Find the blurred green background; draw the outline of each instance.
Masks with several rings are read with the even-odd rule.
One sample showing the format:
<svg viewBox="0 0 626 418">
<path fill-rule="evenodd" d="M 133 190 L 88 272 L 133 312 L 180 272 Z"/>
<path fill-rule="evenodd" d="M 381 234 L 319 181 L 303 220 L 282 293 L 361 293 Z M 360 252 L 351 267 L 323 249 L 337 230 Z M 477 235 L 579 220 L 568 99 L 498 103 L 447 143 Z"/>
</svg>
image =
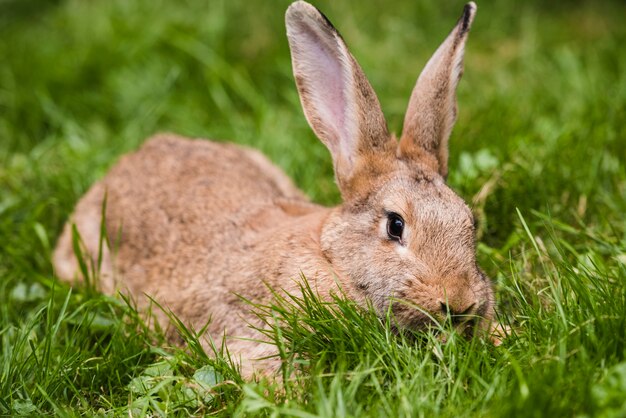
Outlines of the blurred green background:
<svg viewBox="0 0 626 418">
<path fill-rule="evenodd" d="M 27 343 L 21 354 L 10 350 L 20 338 L 47 333 L 35 320 L 56 297 L 49 255 L 62 225 L 79 197 L 125 152 L 136 148 L 150 135 L 162 131 L 247 144 L 260 149 L 288 173 L 313 200 L 328 205 L 340 202 L 328 153 L 305 123 L 293 81 L 283 18 L 289 1 L 249 0 L 169 1 L 159 0 L 0 0 L 0 334 L 2 341 L 0 412 L 11 410 L 14 399 L 61 399 L 51 388 L 68 383 L 48 376 L 42 393 L 27 388 L 37 379 L 37 363 L 33 363 L 29 374 L 15 368 L 16 363 L 32 361 Z M 479 259 L 496 282 L 502 314 L 514 318 L 535 351 L 524 348 L 510 355 L 525 369 L 555 355 L 555 344 L 541 344 L 556 335 L 566 340 L 589 319 L 626 317 L 626 96 L 626 3 L 622 1 L 529 1 L 495 0 L 478 2 L 478 13 L 466 48 L 465 73 L 458 88 L 459 117 L 450 142 L 450 185 L 470 203 L 478 218 Z M 464 2 L 447 0 L 366 1 L 347 0 L 314 2 L 337 27 L 377 91 L 391 130 L 399 134 L 410 92 L 422 67 L 459 18 Z M 554 374 L 534 374 L 538 394 L 514 395 L 517 386 L 504 386 L 494 402 L 514 396 L 518 413 L 534 401 L 537 415 L 556 397 L 561 400 L 550 407 L 560 414 L 592 413 L 600 403 L 588 387 L 604 375 L 604 368 L 624 361 L 625 331 L 621 321 L 599 333 L 593 343 L 578 341 L 570 350 L 592 354 Z M 588 292 L 589 311 L 577 311 L 579 291 L 565 310 L 543 292 L 554 284 L 547 277 L 575 282 L 584 269 L 595 272 L 600 282 L 579 281 Z M 611 284 L 615 305 L 606 305 L 597 283 Z M 65 354 L 73 348 L 70 333 L 51 345 Z M 561 329 L 543 316 L 557 311 L 568 317 Z M 577 390 L 565 384 L 559 393 L 550 382 L 567 382 L 567 375 L 582 382 Z M 123 369 L 108 354 L 103 356 L 117 374 Z M 68 306 L 80 306 L 82 296 L 79 290 Z M 60 403 L 67 406 L 77 402 L 70 393 Z M 542 276 L 553 261 L 556 274 Z M 89 329 L 80 338 L 93 342 Z M 140 361 L 129 373 L 146 365 Z M 86 373 L 77 362 L 76 373 Z M 38 412 L 56 410 L 48 405 Z M 104 370 L 95 379 L 105 379 Z"/>
</svg>

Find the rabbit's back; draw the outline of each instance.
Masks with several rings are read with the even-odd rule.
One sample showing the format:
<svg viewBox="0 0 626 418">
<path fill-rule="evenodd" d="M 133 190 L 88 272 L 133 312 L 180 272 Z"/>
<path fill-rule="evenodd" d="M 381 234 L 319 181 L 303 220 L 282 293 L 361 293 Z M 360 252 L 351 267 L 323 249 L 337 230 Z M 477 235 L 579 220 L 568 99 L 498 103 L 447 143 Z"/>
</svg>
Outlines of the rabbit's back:
<svg viewBox="0 0 626 418">
<path fill-rule="evenodd" d="M 172 135 L 159 135 L 149 140 L 137 151 L 121 158 L 104 179 L 94 185 L 78 204 L 72 218 L 89 253 L 94 257 L 98 252 L 102 205 L 106 194 L 106 229 L 115 257 L 105 250 L 101 276 L 100 288 L 109 293 L 124 287 L 136 296 L 145 293 L 167 300 L 173 295 L 181 299 L 181 290 L 194 280 L 203 282 L 219 292 L 224 277 L 232 275 L 234 258 L 245 257 L 246 248 L 254 244 L 265 229 L 273 227 L 285 214 L 276 202 L 290 202 L 308 204 L 304 196 L 284 173 L 257 151 L 231 144 L 186 139 Z M 53 258 L 58 275 L 67 280 L 77 276 L 77 263 L 73 253 L 70 223 L 67 224 Z"/>
</svg>

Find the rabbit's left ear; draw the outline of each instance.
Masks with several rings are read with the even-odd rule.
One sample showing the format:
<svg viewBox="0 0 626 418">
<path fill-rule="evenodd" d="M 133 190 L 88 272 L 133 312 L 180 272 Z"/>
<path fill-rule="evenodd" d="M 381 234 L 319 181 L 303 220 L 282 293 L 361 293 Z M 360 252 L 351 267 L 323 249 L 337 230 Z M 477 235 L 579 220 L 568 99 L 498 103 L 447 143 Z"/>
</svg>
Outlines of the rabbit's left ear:
<svg viewBox="0 0 626 418">
<path fill-rule="evenodd" d="M 401 158 L 407 158 L 416 160 L 426 163 L 434 168 L 445 178 L 448 171 L 448 140 L 456 118 L 457 109 L 456 96 L 456 88 L 463 71 L 463 62 L 464 48 L 468 33 L 476 12 L 476 5 L 472 1 L 464 7 L 463 14 L 452 31 L 430 59 L 419 77 L 412 93 L 405 118 L 402 135 L 399 145 L 399 154 Z"/>
<path fill-rule="evenodd" d="M 370 84 L 339 34 L 326 17 L 313 6 L 303 1 L 297 1 L 288 8 L 286 15 L 287 34 L 292 55 L 293 70 L 303 109 L 308 122 L 319 138 L 330 150 L 333 160 L 337 182 L 344 198 L 351 194 L 351 184 L 360 168 L 367 164 L 369 156 L 388 151 L 391 156 L 396 145 L 395 141 L 391 141 L 379 102 Z"/>
</svg>

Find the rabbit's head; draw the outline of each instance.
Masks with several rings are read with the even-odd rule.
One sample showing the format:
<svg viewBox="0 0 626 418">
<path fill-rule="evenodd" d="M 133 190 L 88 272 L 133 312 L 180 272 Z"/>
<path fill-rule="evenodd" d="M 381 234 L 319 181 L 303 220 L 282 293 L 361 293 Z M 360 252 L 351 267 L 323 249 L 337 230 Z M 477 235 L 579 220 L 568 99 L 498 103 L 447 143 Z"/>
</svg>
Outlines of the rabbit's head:
<svg viewBox="0 0 626 418">
<path fill-rule="evenodd" d="M 464 46 L 476 9 L 473 3 L 467 4 L 458 23 L 424 68 L 411 95 L 400 140 L 389 133 L 379 102 L 371 86 L 335 28 L 316 8 L 300 0 L 290 6 L 286 16 L 287 32 L 292 55 L 293 70 L 305 115 L 312 128 L 332 154 L 336 179 L 345 202 L 328 219 L 321 233 L 321 246 L 324 254 L 358 299 L 368 300 L 383 314 L 390 306 L 400 325 L 418 329 L 432 321 L 449 317 L 461 327 L 466 328 L 482 319 L 484 324 L 493 317 L 493 292 L 491 283 L 477 265 L 475 256 L 474 225 L 471 209 L 446 185 L 448 151 L 447 144 L 456 116 L 456 87 L 461 76 Z"/>
</svg>

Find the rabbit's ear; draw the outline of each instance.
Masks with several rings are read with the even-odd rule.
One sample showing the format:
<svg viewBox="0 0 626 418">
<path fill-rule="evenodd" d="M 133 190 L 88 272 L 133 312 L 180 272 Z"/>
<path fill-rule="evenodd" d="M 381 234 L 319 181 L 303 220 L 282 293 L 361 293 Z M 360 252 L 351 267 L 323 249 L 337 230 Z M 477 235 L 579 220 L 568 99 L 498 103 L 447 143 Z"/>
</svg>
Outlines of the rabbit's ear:
<svg viewBox="0 0 626 418">
<path fill-rule="evenodd" d="M 385 120 L 378 100 L 371 86 L 357 63 L 348 50 L 340 35 L 325 16 L 313 6 L 303 1 L 298 1 L 290 5 L 286 13 L 287 34 L 291 51 L 293 70 L 303 109 L 308 122 L 316 134 L 331 152 L 338 184 L 344 197 L 358 165 L 367 155 L 371 155 L 383 150 L 393 151 Z"/>
<path fill-rule="evenodd" d="M 405 118 L 401 140 L 399 146 L 399 153 L 401 157 L 410 158 L 430 163 L 445 179 L 447 175 L 448 151 L 448 140 L 456 118 L 457 109 L 456 88 L 463 71 L 463 62 L 464 48 L 468 33 L 476 12 L 476 5 L 472 1 L 464 7 L 463 14 L 452 31 L 430 59 L 418 79 L 411 96 Z"/>
</svg>

